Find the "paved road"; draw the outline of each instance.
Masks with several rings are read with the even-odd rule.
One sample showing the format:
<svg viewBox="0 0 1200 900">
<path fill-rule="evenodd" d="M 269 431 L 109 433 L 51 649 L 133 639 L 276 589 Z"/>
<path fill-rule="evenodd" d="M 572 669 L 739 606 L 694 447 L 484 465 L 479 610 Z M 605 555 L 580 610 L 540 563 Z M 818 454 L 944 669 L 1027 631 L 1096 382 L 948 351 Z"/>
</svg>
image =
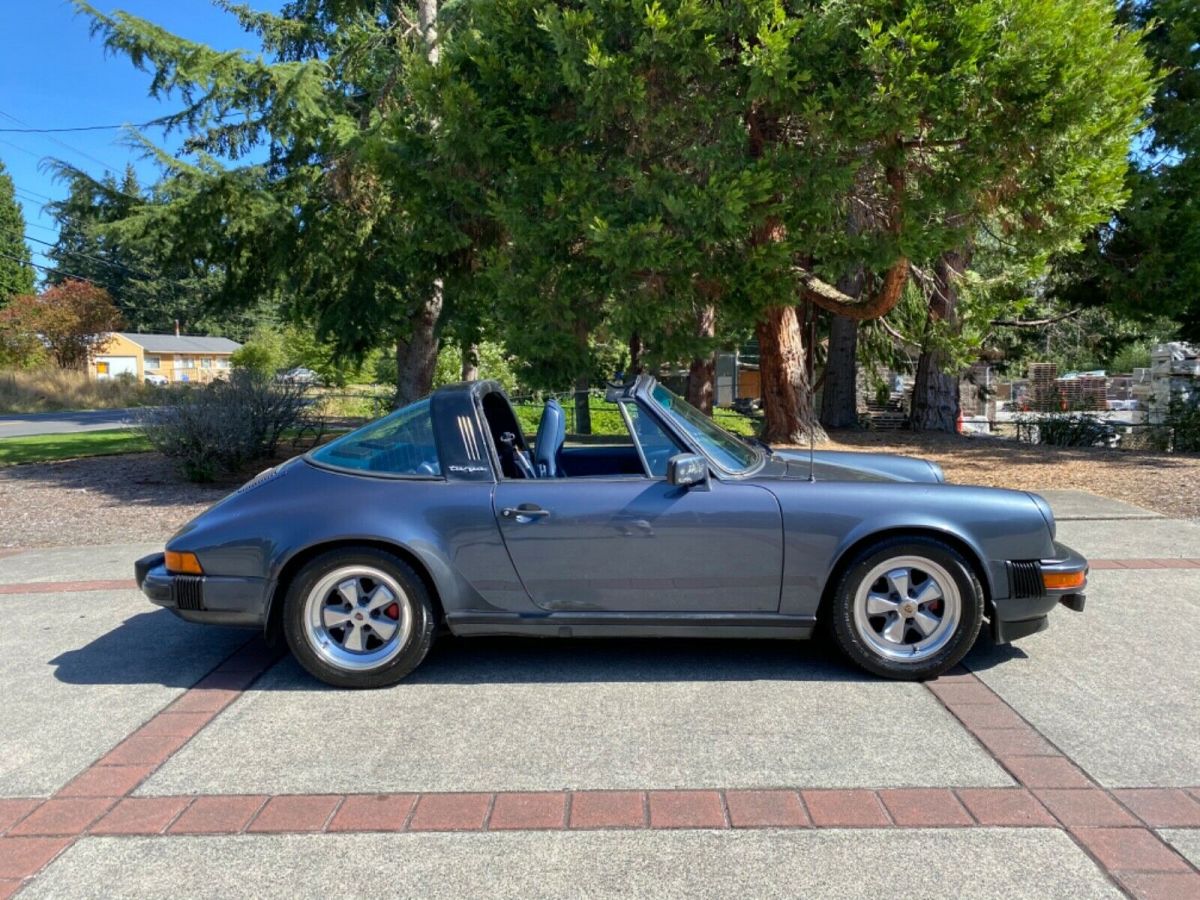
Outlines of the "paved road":
<svg viewBox="0 0 1200 900">
<path fill-rule="evenodd" d="M 1003 649 L 981 641 L 960 673 L 923 686 L 867 679 L 820 642 L 439 640 L 430 659 L 405 683 L 381 692 L 338 692 L 315 683 L 288 658 L 277 660 L 243 631 L 187 625 L 118 583 L 80 579 L 129 579 L 129 561 L 148 548 L 134 545 L 26 550 L 0 554 L 0 682 L 8 687 L 0 723 L 0 897 L 22 886 L 21 897 L 445 896 L 958 897 L 1200 897 L 1200 632 L 1188 625 L 1200 616 L 1200 527 L 1080 492 L 1046 492 L 1060 517 L 1060 535 L 1095 560 L 1086 612 L 1056 611 L 1050 629 Z"/>
<path fill-rule="evenodd" d="M 134 415 L 138 409 L 122 409 L 90 410 L 30 414 L 0 413 L 0 438 L 49 434 L 66 434 L 87 431 L 104 430 L 132 426 Z"/>
</svg>

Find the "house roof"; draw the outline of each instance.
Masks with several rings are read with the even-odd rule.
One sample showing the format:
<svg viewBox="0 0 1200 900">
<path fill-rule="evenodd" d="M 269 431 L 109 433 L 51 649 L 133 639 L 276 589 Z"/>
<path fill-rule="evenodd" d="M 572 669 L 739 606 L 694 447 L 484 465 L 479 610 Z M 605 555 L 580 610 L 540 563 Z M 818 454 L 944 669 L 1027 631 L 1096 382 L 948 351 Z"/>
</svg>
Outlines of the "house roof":
<svg viewBox="0 0 1200 900">
<path fill-rule="evenodd" d="M 196 353 L 229 354 L 239 349 L 242 345 L 227 338 L 168 334 L 148 334 L 119 332 L 122 337 L 140 346 L 146 351 L 152 353 Z"/>
</svg>

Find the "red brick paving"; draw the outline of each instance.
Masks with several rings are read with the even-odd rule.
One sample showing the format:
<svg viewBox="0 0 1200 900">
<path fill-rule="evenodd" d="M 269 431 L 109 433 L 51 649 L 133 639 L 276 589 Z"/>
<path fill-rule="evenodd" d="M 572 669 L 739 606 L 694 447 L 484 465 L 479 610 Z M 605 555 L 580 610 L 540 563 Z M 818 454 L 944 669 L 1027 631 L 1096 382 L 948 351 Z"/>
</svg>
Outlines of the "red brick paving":
<svg viewBox="0 0 1200 900">
<path fill-rule="evenodd" d="M 988 704 L 962 704 L 952 703 L 946 705 L 968 730 L 974 731 L 978 729 L 1019 729 L 1027 725 L 1009 706 L 998 701 Z"/>
<path fill-rule="evenodd" d="M 879 791 L 880 797 L 896 825 L 915 827 L 932 827 L 965 826 L 974 824 L 970 815 L 950 789 L 922 788 L 918 789 L 891 789 Z"/>
<path fill-rule="evenodd" d="M 671 790 L 667 791 L 652 791 L 648 794 L 650 827 L 655 828 L 725 828 L 727 824 L 720 793 L 714 790 Z"/>
<path fill-rule="evenodd" d="M 643 792 L 627 791 L 589 791 L 572 794 L 569 828 L 645 827 L 646 823 L 646 802 Z"/>
<path fill-rule="evenodd" d="M 202 796 L 197 798 L 169 828 L 170 834 L 228 834 L 241 832 L 251 820 L 262 808 L 268 799 L 266 795 L 229 795 L 225 796 Z"/>
<path fill-rule="evenodd" d="M 418 795 L 414 794 L 351 795 L 345 799 L 328 827 L 328 831 L 399 831 L 403 829 L 415 805 Z"/>
<path fill-rule="evenodd" d="M 1120 876 L 1119 880 L 1137 900 L 1182 900 L 1200 897 L 1200 874 L 1191 873 L 1128 873 Z"/>
<path fill-rule="evenodd" d="M 136 589 L 136 582 L 131 579 L 112 580 L 73 581 L 53 582 L 37 582 L 10 584 L 0 584 L 0 595 L 82 592 L 109 590 L 117 590 Z"/>
<path fill-rule="evenodd" d="M 1072 834 L 1109 870 L 1115 872 L 1184 872 L 1191 871 L 1190 865 L 1177 853 L 1165 844 L 1149 830 L 1136 828 L 1095 828 L 1086 827 L 1072 829 Z"/>
<path fill-rule="evenodd" d="M 518 830 L 561 829 L 565 827 L 566 815 L 566 794 L 562 792 L 525 792 L 497 794 L 487 827 L 491 830 Z"/>
<path fill-rule="evenodd" d="M 1093 786 L 1087 776 L 1065 757 L 1026 756 L 1006 757 L 1003 762 L 1020 782 L 1031 788 L 1088 788 Z"/>
<path fill-rule="evenodd" d="M 414 831 L 452 831 L 481 829 L 486 818 L 491 800 L 491 795 L 484 793 L 449 793 L 445 794 L 424 794 L 419 798 L 408 827 Z"/>
<path fill-rule="evenodd" d="M 285 795 L 272 797 L 245 829 L 249 832 L 315 832 L 323 830 L 341 799 L 335 795 Z"/>
<path fill-rule="evenodd" d="M 57 792 L 55 797 L 119 797 L 128 794 L 142 782 L 156 767 L 151 765 L 129 765 L 101 766 L 97 765 L 86 770 Z"/>
<path fill-rule="evenodd" d="M 71 843 L 71 839 L 63 837 L 23 837 L 5 836 L 0 839 L 0 879 L 21 879 L 35 874 L 59 853 Z"/>
<path fill-rule="evenodd" d="M 1200 803 L 1182 789 L 1148 788 L 1114 790 L 1117 799 L 1148 825 L 1155 828 L 1168 827 L 1200 827 Z"/>
<path fill-rule="evenodd" d="M 41 804 L 42 799 L 0 799 L 0 833 L 4 832 Z"/>
<path fill-rule="evenodd" d="M 0 900 L 5 900 L 15 894 L 18 889 L 22 886 L 22 881 L 15 879 L 0 879 Z"/>
<path fill-rule="evenodd" d="M 144 737 L 182 736 L 191 737 L 197 733 L 215 717 L 215 713 L 209 712 L 186 712 L 164 711 L 156 716 L 149 722 L 137 731 L 137 735 Z"/>
<path fill-rule="evenodd" d="M 808 827 L 812 824 L 796 790 L 732 790 L 726 792 L 726 802 L 732 827 L 738 828 L 755 827 Z"/>
<path fill-rule="evenodd" d="M 959 788 L 956 793 L 973 817 L 983 826 L 1005 827 L 1024 826 L 1056 826 L 1056 821 L 1035 797 L 1027 790 L 1020 788 Z"/>
<path fill-rule="evenodd" d="M 90 829 L 92 834 L 105 835 L 146 835 L 162 833 L 188 805 L 189 801 L 187 797 L 137 797 L 123 799 Z"/>
<path fill-rule="evenodd" d="M 114 803 L 113 798 L 50 798 L 9 831 L 9 835 L 24 836 L 45 836 L 78 835 L 108 810 Z"/>
<path fill-rule="evenodd" d="M 176 735 L 143 736 L 136 731 L 133 736 L 127 738 L 100 760 L 99 766 L 116 765 L 133 765 L 137 764 L 157 766 L 163 763 L 187 742 L 190 736 Z"/>
<path fill-rule="evenodd" d="M 1068 826 L 1135 826 L 1141 823 L 1106 792 L 1100 790 L 1056 789 L 1034 790 L 1035 795 L 1062 824 Z"/>
<path fill-rule="evenodd" d="M 987 728 L 973 729 L 972 734 L 994 755 L 1002 759 L 1011 756 L 1055 756 L 1060 755 L 1057 750 L 1031 727 L 1026 726 L 1019 728 Z"/>
<path fill-rule="evenodd" d="M 853 789 L 816 789 L 801 791 L 801 795 L 814 825 L 818 827 L 883 827 L 892 824 L 877 794 L 871 790 Z"/>
</svg>

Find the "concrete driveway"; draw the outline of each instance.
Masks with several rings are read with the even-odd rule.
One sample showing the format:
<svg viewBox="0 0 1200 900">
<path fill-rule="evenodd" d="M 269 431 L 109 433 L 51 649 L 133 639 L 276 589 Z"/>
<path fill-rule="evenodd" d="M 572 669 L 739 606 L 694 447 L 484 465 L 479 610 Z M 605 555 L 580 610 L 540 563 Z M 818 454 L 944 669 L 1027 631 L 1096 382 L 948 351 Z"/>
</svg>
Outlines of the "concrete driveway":
<svg viewBox="0 0 1200 900">
<path fill-rule="evenodd" d="M 0 438 L 54 434 L 62 434 L 133 427 L 135 415 L 142 410 L 134 408 L 120 409 L 92 410 L 29 414 L 0 413 Z"/>
<path fill-rule="evenodd" d="M 7 687 L 0 734 L 0 896 L 63 897 L 395 896 L 1138 897 L 1200 897 L 1200 631 L 1200 526 L 1075 492 L 1048 495 L 1061 514 L 1060 536 L 1094 559 L 1087 611 L 1056 613 L 1050 629 L 1007 648 L 978 644 L 961 670 L 923 686 L 864 678 L 822 643 L 443 640 L 415 677 L 391 690 L 356 694 L 325 689 L 248 633 L 186 625 L 143 601 L 128 582 L 135 547 L 20 551 L 0 558 L 0 601 L 10 627 L 0 634 L 0 675 Z"/>
</svg>

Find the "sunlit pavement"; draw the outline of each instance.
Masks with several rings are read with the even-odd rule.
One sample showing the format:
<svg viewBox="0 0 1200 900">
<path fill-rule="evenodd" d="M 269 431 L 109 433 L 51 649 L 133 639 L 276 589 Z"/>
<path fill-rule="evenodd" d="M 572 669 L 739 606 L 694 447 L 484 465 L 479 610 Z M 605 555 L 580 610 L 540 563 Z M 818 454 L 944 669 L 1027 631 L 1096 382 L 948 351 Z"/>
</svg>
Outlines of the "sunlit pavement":
<svg viewBox="0 0 1200 900">
<path fill-rule="evenodd" d="M 0 896 L 77 896 L 628 896 L 1200 896 L 1200 632 L 1200 527 L 1077 492 L 1048 494 L 1061 519 L 1058 536 L 1095 560 L 1085 613 L 1058 610 L 1048 631 L 1007 647 L 977 646 L 961 671 L 924 686 L 883 682 L 860 675 L 822 643 L 443 640 L 409 682 L 383 692 L 338 692 L 311 681 L 289 658 L 276 659 L 252 633 L 188 625 L 149 605 L 128 585 L 138 546 L 24 551 L 0 556 L 0 599 L 10 627 L 0 632 L 0 673 L 6 686 L 0 729 Z"/>
</svg>

